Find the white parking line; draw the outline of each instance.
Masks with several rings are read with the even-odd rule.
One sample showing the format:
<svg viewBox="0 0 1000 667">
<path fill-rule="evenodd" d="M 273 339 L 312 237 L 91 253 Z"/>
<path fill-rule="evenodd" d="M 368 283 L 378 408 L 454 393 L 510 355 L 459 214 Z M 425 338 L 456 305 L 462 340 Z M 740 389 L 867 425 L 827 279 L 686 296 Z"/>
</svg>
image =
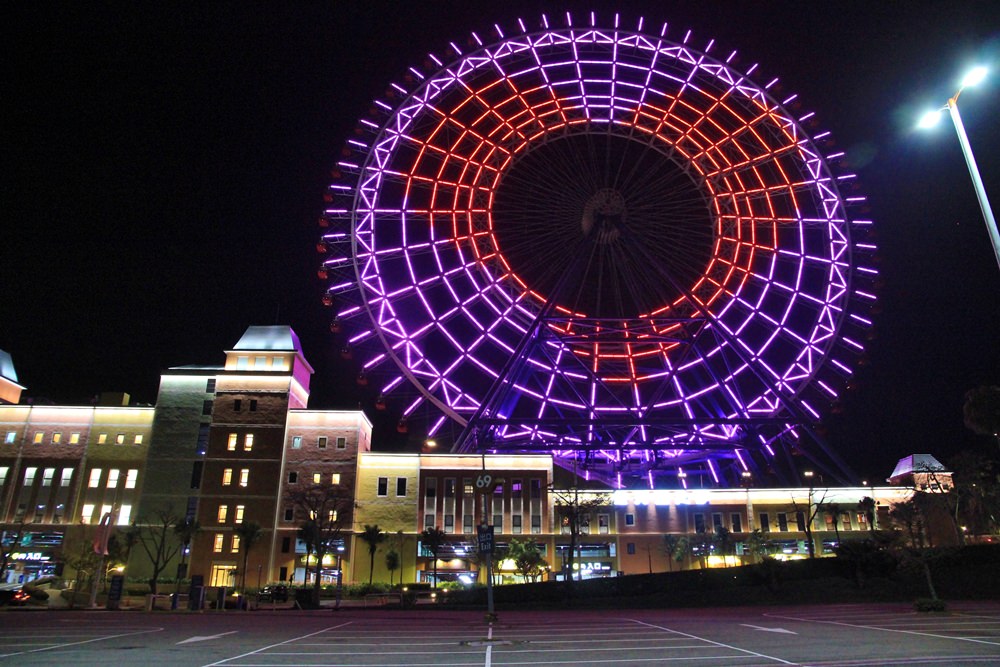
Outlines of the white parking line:
<svg viewBox="0 0 1000 667">
<path fill-rule="evenodd" d="M 801 664 L 788 661 L 772 656 L 736 647 L 675 630 L 661 626 L 634 619 L 628 619 L 641 625 L 684 636 L 724 648 L 762 658 L 775 661 L 782 664 L 791 665 L 796 665 Z"/>
<path fill-rule="evenodd" d="M 85 644 L 123 637 L 149 633 L 163 631 L 163 628 L 150 628 L 136 631 L 96 637 L 94 638 L 72 642 L 66 642 L 35 649 L 32 649 L 10 653 L 0 654 L 0 658 L 4 658 L 38 652 L 54 650 L 67 647 Z"/>
<path fill-rule="evenodd" d="M 889 623 L 888 619 L 883 625 L 872 625 L 852 623 L 838 621 L 822 620 L 803 617 L 795 617 L 765 614 L 770 617 L 796 621 L 836 625 L 840 626 L 889 632 L 944 639 L 948 639 L 983 644 L 1000 646 L 1000 637 L 995 641 L 987 641 L 975 638 L 958 636 L 913 630 L 907 630 L 891 627 L 883 627 Z M 939 629 L 947 633 L 947 619 L 941 619 Z"/>
<path fill-rule="evenodd" d="M 283 641 L 235 656 L 204 665 L 203 667 L 213 667 L 217 665 L 221 665 L 227 662 L 235 660 L 262 652 L 272 648 L 321 634 L 333 630 L 350 625 L 353 622 L 349 621 L 348 622 L 322 629 L 318 631 Z"/>
</svg>

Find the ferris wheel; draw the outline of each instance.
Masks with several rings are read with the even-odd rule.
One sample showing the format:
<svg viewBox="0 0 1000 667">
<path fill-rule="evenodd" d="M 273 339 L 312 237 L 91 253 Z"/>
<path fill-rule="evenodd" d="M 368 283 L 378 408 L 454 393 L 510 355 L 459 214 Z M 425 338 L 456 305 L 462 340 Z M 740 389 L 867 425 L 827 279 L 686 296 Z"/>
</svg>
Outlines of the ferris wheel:
<svg viewBox="0 0 1000 667">
<path fill-rule="evenodd" d="M 739 71 L 732 54 L 714 54 L 714 43 L 696 47 L 689 31 L 674 42 L 663 29 L 567 15 L 508 31 L 498 26 L 412 68 L 370 107 L 337 163 L 322 219 L 326 303 L 335 307 L 334 325 L 353 347 L 370 343 L 373 353 L 359 360 L 362 379 L 381 377 L 379 402 L 404 389 L 417 390 L 399 408 L 404 420 L 429 407 L 437 415 L 424 422 L 429 437 L 448 423 L 462 428 L 455 451 L 550 452 L 560 461 L 616 484 L 685 485 L 697 475 L 710 484 L 730 484 L 748 474 L 792 476 L 798 454 L 846 474 L 833 451 L 809 433 L 852 372 L 874 304 L 870 221 L 853 213 L 864 197 L 846 196 L 855 176 L 837 171 L 838 154 L 824 152 L 825 133 L 810 135 L 805 129 L 813 114 L 795 114 L 796 96 L 774 97 L 775 80 L 762 86 L 751 79 L 756 66 Z"/>
</svg>

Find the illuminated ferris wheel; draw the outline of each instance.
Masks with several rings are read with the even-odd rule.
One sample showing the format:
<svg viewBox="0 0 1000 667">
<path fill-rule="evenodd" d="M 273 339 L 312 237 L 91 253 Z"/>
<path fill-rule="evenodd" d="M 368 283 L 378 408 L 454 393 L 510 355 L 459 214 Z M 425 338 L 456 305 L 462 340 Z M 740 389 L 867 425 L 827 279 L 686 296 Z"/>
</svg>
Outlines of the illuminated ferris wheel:
<svg viewBox="0 0 1000 667">
<path fill-rule="evenodd" d="M 463 427 L 455 451 L 552 452 L 559 462 L 623 486 L 701 483 L 733 484 L 743 473 L 794 477 L 794 455 L 837 469 L 837 454 L 808 435 L 851 372 L 872 308 L 869 223 L 851 212 L 864 198 L 843 196 L 853 177 L 832 167 L 839 156 L 823 153 L 824 134 L 810 136 L 803 127 L 811 115 L 793 115 L 795 96 L 775 99 L 771 83 L 761 86 L 733 65 L 735 54 L 713 55 L 713 43 L 697 49 L 688 34 L 673 42 L 665 30 L 567 15 L 557 25 L 547 17 L 509 32 L 496 25 L 489 40 L 477 34 L 406 73 L 360 122 L 336 168 L 322 219 L 326 303 L 336 305 L 334 322 L 352 346 L 374 343 L 372 355 L 360 360 L 362 377 L 382 377 L 380 401 L 406 387 L 417 392 L 400 407 L 404 420 L 430 406 L 438 416 L 425 421 L 428 437 L 449 423 Z"/>
</svg>

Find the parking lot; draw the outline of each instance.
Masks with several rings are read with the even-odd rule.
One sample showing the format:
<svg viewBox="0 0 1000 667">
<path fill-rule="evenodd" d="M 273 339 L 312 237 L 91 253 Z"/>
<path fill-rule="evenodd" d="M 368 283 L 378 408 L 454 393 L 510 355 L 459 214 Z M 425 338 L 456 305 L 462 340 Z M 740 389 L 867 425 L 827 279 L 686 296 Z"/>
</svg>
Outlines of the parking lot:
<svg viewBox="0 0 1000 667">
<path fill-rule="evenodd" d="M 678 610 L 596 611 L 502 611 L 496 624 L 486 625 L 482 612 L 453 612 L 427 608 L 404 610 L 346 608 L 341 610 L 176 613 L 164 612 L 100 612 L 5 611 L 0 614 L 0 662 L 13 664 L 134 665 L 164 664 L 215 667 L 410 665 L 414 666 L 615 665 L 902 665 L 969 665 L 1000 664 L 1000 603 L 955 603 L 947 614 L 917 614 L 903 604 Z"/>
</svg>

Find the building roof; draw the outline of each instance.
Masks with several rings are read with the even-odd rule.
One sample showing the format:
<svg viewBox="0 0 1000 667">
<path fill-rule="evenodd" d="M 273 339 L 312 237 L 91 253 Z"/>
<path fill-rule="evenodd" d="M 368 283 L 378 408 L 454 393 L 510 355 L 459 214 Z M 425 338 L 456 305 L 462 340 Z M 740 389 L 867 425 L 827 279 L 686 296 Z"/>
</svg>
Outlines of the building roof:
<svg viewBox="0 0 1000 667">
<path fill-rule="evenodd" d="M 15 368 L 10 354 L 3 350 L 0 350 L 0 376 L 16 383 L 18 380 Z"/>
<path fill-rule="evenodd" d="M 302 353 L 301 345 L 298 337 L 291 327 L 286 325 L 277 325 L 273 326 L 250 326 L 237 343 L 233 350 L 240 351 L 260 351 L 264 350 L 285 351 L 294 351 Z"/>
<path fill-rule="evenodd" d="M 891 480 L 921 472 L 938 472 L 945 471 L 945 467 L 933 456 L 929 454 L 915 454 L 900 459 L 890 477 Z"/>
</svg>

